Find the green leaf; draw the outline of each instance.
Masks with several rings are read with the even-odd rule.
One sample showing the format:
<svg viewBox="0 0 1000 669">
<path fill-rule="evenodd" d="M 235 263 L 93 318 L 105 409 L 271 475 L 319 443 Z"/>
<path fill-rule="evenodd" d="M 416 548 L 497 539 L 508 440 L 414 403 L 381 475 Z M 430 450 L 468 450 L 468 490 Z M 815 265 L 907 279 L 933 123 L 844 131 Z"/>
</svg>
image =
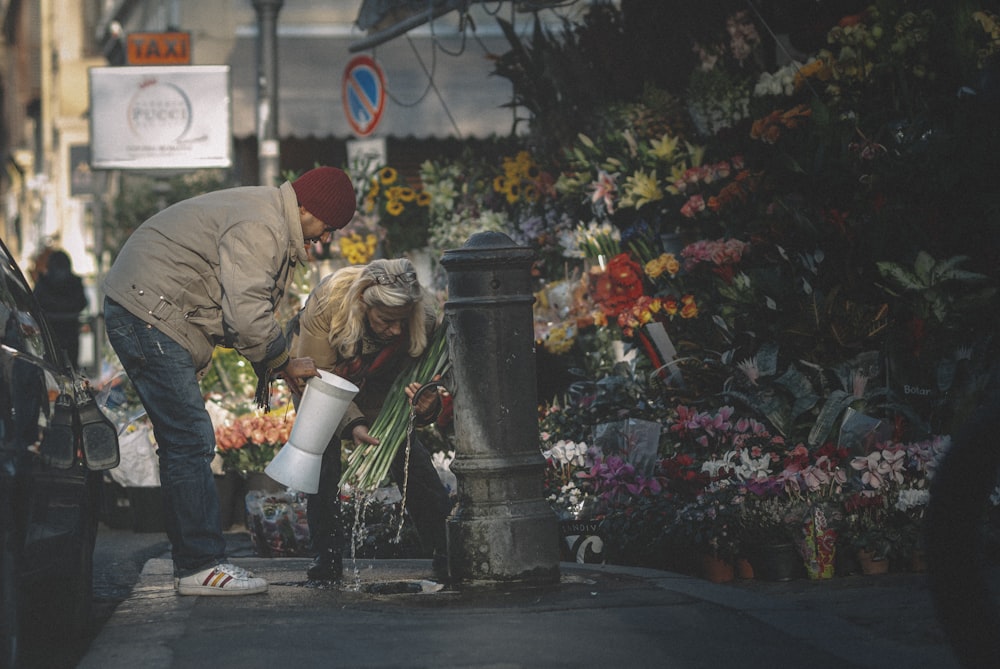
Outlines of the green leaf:
<svg viewBox="0 0 1000 669">
<path fill-rule="evenodd" d="M 923 288 L 925 285 L 917 275 L 897 263 L 885 261 L 880 261 L 876 263 L 877 268 L 882 276 L 893 281 L 897 286 L 906 290 L 917 290 Z"/>
<path fill-rule="evenodd" d="M 781 376 L 775 379 L 775 383 L 789 391 L 794 400 L 791 409 L 791 417 L 796 417 L 815 406 L 819 399 L 811 383 L 807 377 L 794 367 L 789 367 Z"/>
<path fill-rule="evenodd" d="M 822 443 L 832 430 L 835 422 L 842 412 L 849 407 L 851 403 L 857 399 L 853 394 L 842 390 L 832 390 L 828 396 L 808 437 L 808 443 L 812 446 L 816 446 Z"/>
<path fill-rule="evenodd" d="M 914 266 L 915 273 L 920 283 L 925 286 L 930 286 L 933 282 L 934 269 L 936 264 L 933 257 L 925 251 L 921 250 L 918 254 Z"/>
</svg>

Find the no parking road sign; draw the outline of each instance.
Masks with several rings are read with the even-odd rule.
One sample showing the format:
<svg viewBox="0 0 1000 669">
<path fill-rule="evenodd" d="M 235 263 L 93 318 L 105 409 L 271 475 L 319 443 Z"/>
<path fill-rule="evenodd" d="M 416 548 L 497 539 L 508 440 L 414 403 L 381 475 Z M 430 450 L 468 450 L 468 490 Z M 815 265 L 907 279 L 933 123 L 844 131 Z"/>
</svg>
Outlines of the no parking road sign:
<svg viewBox="0 0 1000 669">
<path fill-rule="evenodd" d="M 363 137 L 372 133 L 381 118 L 385 100 L 385 81 L 381 68 L 370 56 L 356 56 L 347 64 L 342 83 L 342 100 L 346 117 L 353 130 L 359 135 Z"/>
</svg>

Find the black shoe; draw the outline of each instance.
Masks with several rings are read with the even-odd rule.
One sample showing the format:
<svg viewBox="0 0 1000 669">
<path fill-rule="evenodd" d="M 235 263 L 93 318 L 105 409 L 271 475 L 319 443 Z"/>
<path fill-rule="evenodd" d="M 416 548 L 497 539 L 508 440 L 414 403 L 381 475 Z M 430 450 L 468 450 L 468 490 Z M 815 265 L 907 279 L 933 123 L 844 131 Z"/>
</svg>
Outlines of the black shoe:
<svg viewBox="0 0 1000 669">
<path fill-rule="evenodd" d="M 321 551 L 313 561 L 307 570 L 307 578 L 311 580 L 324 581 L 341 581 L 343 574 L 343 563 L 342 556 L 336 551 L 331 549 Z"/>
</svg>

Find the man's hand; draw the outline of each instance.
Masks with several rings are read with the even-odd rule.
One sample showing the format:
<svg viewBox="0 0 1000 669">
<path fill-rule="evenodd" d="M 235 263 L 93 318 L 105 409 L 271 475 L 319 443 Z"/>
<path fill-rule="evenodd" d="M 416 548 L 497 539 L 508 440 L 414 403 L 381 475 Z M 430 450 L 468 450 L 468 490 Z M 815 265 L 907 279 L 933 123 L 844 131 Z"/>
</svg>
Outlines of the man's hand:
<svg viewBox="0 0 1000 669">
<path fill-rule="evenodd" d="M 369 435 L 369 427 L 363 424 L 359 424 L 353 428 L 352 433 L 353 442 L 358 445 L 367 444 L 376 445 L 380 443 L 380 440 Z"/>
<path fill-rule="evenodd" d="M 297 396 L 301 396 L 305 388 L 305 384 L 309 378 L 320 376 L 313 359 L 308 357 L 291 358 L 283 369 L 278 374 L 288 385 L 291 391 Z"/>
</svg>

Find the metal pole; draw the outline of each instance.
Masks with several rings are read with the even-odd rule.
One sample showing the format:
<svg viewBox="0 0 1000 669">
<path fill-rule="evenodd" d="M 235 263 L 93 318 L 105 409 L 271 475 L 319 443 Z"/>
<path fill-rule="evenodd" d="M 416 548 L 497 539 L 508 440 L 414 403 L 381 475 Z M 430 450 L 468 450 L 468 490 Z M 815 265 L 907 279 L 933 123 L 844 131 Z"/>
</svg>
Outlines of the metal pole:
<svg viewBox="0 0 1000 669">
<path fill-rule="evenodd" d="M 104 219 L 103 200 L 107 183 L 107 173 L 98 170 L 94 175 L 97 186 L 91 205 L 92 207 L 94 243 L 93 253 L 95 257 L 96 269 L 95 275 L 96 279 L 94 314 L 91 326 L 93 341 L 93 365 L 92 378 L 99 379 L 102 373 L 106 334 L 103 309 L 104 295 L 101 288 L 105 273 L 104 260 Z"/>
<path fill-rule="evenodd" d="M 252 0 L 258 17 L 258 57 L 257 106 L 256 115 L 258 144 L 259 184 L 263 185 L 278 186 L 280 177 L 280 154 L 278 134 L 277 22 L 277 17 L 284 0 Z"/>
<path fill-rule="evenodd" d="M 516 581 L 542 583 L 559 582 L 559 544 L 557 518 L 544 497 L 544 461 L 539 448 L 531 282 L 530 268 L 535 254 L 531 249 L 516 245 L 506 234 L 483 231 L 472 236 L 461 249 L 445 251 L 441 263 L 448 273 L 448 299 L 445 305 L 449 350 L 453 370 L 456 455 L 451 466 L 458 483 L 458 505 L 447 522 L 449 569 L 452 577 L 469 585 Z"/>
</svg>

